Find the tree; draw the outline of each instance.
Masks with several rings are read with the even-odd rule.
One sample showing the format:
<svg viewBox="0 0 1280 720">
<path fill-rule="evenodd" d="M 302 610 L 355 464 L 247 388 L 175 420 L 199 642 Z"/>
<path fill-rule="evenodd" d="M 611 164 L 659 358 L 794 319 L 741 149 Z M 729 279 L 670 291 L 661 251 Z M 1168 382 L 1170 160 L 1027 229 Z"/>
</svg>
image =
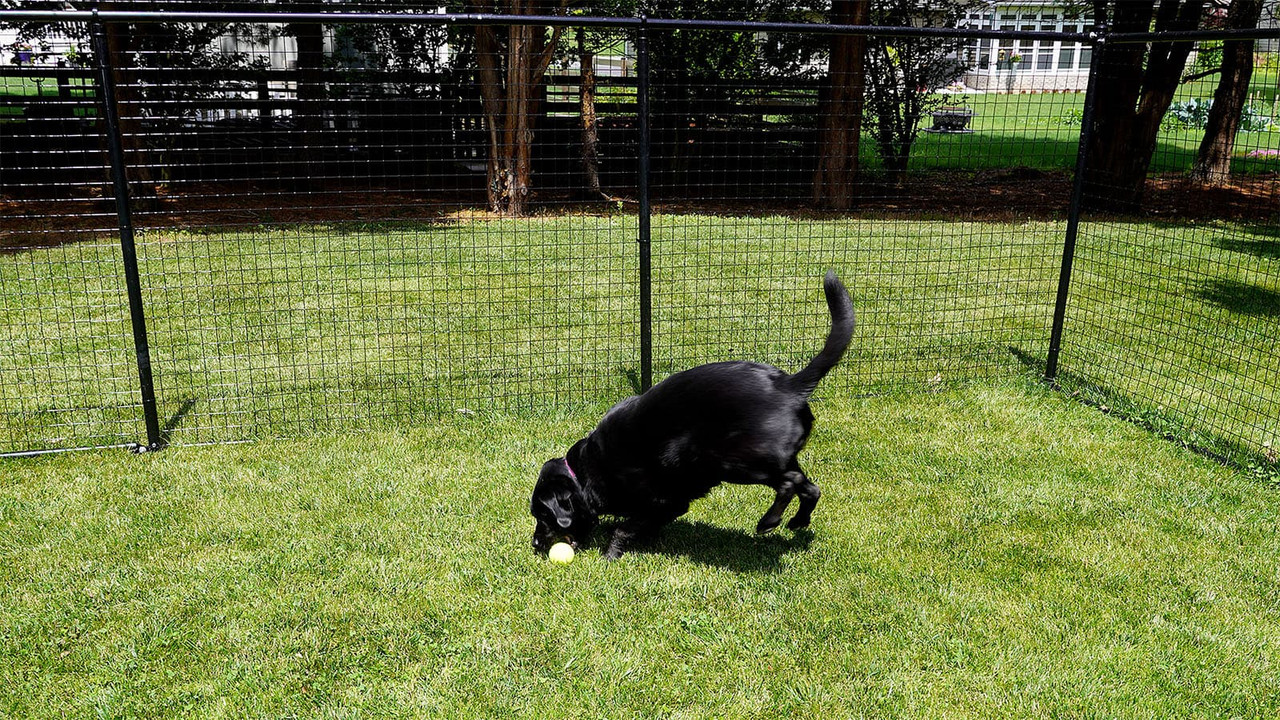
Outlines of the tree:
<svg viewBox="0 0 1280 720">
<path fill-rule="evenodd" d="M 1095 91 L 1094 120 L 1085 150 L 1085 204 L 1093 209 L 1130 211 L 1140 204 L 1162 121 L 1172 101 L 1192 47 L 1191 43 L 1106 43 L 1093 61 L 1099 63 L 1099 79 Z M 1193 30 L 1199 26 L 1206 0 L 1113 0 L 1095 2 L 1095 15 L 1106 20 L 1112 32 L 1132 32 Z"/>
<path fill-rule="evenodd" d="M 1223 185 L 1229 177 L 1231 157 L 1247 98 L 1249 84 L 1252 77 L 1254 58 L 1254 39 L 1224 42 L 1221 54 L 1220 76 L 1207 122 L 1205 135 L 1199 148 L 1192 172 L 1192 179 L 1210 185 Z M 1229 29 L 1258 28 L 1263 10 L 1263 0 L 1232 0 L 1227 11 L 1225 27 Z"/>
<path fill-rule="evenodd" d="M 475 28 L 477 69 L 483 112 L 489 137 L 489 157 L 487 167 L 487 190 L 489 207 L 494 212 L 515 216 L 523 215 L 531 192 L 533 129 L 545 72 L 553 57 L 562 29 L 555 27 L 548 41 L 545 27 L 530 25 L 513 25 L 503 28 L 481 25 Z M 474 12 L 496 12 L 509 15 L 550 15 L 553 10 L 549 0 L 469 0 Z M 554 11 L 563 12 L 567 1 L 561 0 Z"/>
<path fill-rule="evenodd" d="M 963 74 L 966 65 L 960 60 L 960 40 L 946 38 L 873 36 L 869 41 L 866 64 L 867 92 L 864 112 L 873 124 L 877 152 L 884 168 L 896 183 L 906 170 L 912 147 L 919 133 L 921 121 L 926 114 L 944 103 L 945 98 L 934 91 L 953 82 Z M 873 5 L 872 24 L 888 26 L 910 26 L 919 22 L 948 27 L 955 26 L 968 10 L 977 4 L 971 0 L 957 0 L 943 4 L 925 0 L 880 0 Z"/>
<path fill-rule="evenodd" d="M 579 27 L 575 29 L 576 39 L 576 53 L 579 71 L 579 91 L 578 95 L 580 131 L 580 159 L 584 182 L 583 195 L 592 200 L 617 200 L 603 189 L 599 169 L 599 121 L 597 113 L 596 57 L 600 52 L 625 45 L 626 34 L 618 29 Z M 579 11 L 588 15 L 625 17 L 634 15 L 637 9 L 637 0 L 594 0 Z"/>
<path fill-rule="evenodd" d="M 580 73 L 579 90 L 579 106 L 581 138 L 581 162 L 586 182 L 588 195 L 593 199 L 608 198 L 602 189 L 599 173 L 599 131 L 596 105 L 595 48 L 587 41 L 587 34 L 581 27 L 577 33 L 577 49 Z"/>
<path fill-rule="evenodd" d="M 742 117 L 735 111 L 742 101 L 756 93 L 761 81 L 779 77 L 800 79 L 813 72 L 805 69 L 820 52 L 812 37 L 788 34 L 765 37 L 757 34 L 728 30 L 678 29 L 651 32 L 649 42 L 655 142 L 666 150 L 658 156 L 677 169 L 698 161 L 701 135 L 709 126 L 730 124 Z M 651 0 L 641 10 L 652 16 L 680 18 L 731 18 L 750 21 L 803 21 L 819 14 L 819 1 L 799 0 Z"/>
<path fill-rule="evenodd" d="M 813 183 L 813 200 L 816 205 L 835 210 L 847 210 L 853 205 L 854 185 L 858 172 L 860 139 L 864 106 L 865 66 L 867 37 L 858 35 L 838 35 L 831 38 L 828 77 L 820 99 L 819 116 L 820 125 L 818 151 L 818 164 Z M 834 24 L 867 25 L 870 19 L 870 0 L 834 0 L 830 19 Z"/>
</svg>

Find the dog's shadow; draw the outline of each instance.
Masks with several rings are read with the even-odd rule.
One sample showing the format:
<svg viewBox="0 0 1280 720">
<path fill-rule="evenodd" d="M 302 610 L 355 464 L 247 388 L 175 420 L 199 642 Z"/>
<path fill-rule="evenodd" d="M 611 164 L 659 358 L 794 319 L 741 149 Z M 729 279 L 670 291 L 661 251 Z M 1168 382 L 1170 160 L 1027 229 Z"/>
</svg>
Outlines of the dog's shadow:
<svg viewBox="0 0 1280 720">
<path fill-rule="evenodd" d="M 646 541 L 639 541 L 629 549 L 627 553 L 683 556 L 695 562 L 742 573 L 763 573 L 780 571 L 785 554 L 808 549 L 814 537 L 812 531 L 805 529 L 797 531 L 779 530 L 767 535 L 759 535 L 739 529 L 719 527 L 702 522 L 679 519 L 666 526 L 654 537 Z M 608 533 L 612 531 L 611 525 L 599 539 L 599 548 L 607 543 Z"/>
</svg>

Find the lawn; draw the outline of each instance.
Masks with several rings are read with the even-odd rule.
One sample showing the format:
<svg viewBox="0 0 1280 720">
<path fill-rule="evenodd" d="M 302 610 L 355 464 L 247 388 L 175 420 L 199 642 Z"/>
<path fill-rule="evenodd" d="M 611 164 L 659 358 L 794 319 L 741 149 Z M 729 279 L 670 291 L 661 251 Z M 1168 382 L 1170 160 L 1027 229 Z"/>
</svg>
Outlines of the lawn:
<svg viewBox="0 0 1280 720">
<path fill-rule="evenodd" d="M 430 421 L 462 411 L 602 406 L 631 391 L 638 379 L 639 343 L 635 217 L 563 217 L 510 222 L 468 221 L 427 225 L 255 227 L 223 232 L 151 230 L 139 236 L 139 253 L 159 411 L 177 443 L 213 442 L 326 430 L 379 429 Z M 828 323 L 819 280 L 827 267 L 839 268 L 855 294 L 861 322 L 839 389 L 860 393 L 900 386 L 960 382 L 1017 372 L 1022 367 L 1009 348 L 1040 356 L 1047 348 L 1060 225 L 837 220 L 833 221 L 671 215 L 654 218 L 654 365 L 657 376 L 702 362 L 742 356 L 798 368 L 820 347 Z M 139 437 L 137 383 L 117 248 L 83 243 L 0 257 L 0 328 L 13 351 L 0 357 L 0 436 L 14 449 L 125 442 Z"/>
<path fill-rule="evenodd" d="M 595 412 L 480 413 L 404 430 L 210 447 L 176 447 L 147 457 L 105 452 L 6 461 L 0 489 L 0 715 L 12 717 L 473 717 L 748 718 L 941 717 L 1264 717 L 1280 712 L 1275 670 L 1280 660 L 1280 548 L 1276 491 L 1115 418 L 1017 377 L 935 394 L 830 397 L 818 404 L 819 424 L 804 461 L 825 492 L 811 533 L 757 538 L 748 533 L 769 498 L 758 488 L 721 488 L 655 542 L 611 565 L 587 550 L 569 566 L 553 566 L 528 550 L 527 494 L 538 465 L 592 426 Z"/>
<path fill-rule="evenodd" d="M 0 120 L 23 117 L 22 106 L 25 102 L 38 97 L 47 100 L 56 100 L 59 95 L 57 79 L 52 77 L 42 78 L 0 76 Z M 85 111 L 78 110 L 77 115 Z M 77 90 L 81 87 L 78 83 Z"/>
<path fill-rule="evenodd" d="M 563 568 L 531 553 L 527 497 L 539 464 L 568 446 L 637 381 L 635 217 L 568 215 L 520 220 L 141 230 L 139 252 L 161 417 L 175 446 L 147 456 L 105 451 L 3 460 L 0 494 L 0 717 L 748 717 L 1271 716 L 1280 711 L 1279 520 L 1275 468 L 1235 470 L 1186 449 L 1186 443 L 1257 460 L 1277 438 L 1276 338 L 1280 336 L 1280 265 L 1273 228 L 1236 223 L 1201 225 L 1090 221 L 1083 227 L 1062 363 L 1068 392 L 1052 392 L 1036 380 L 1047 346 L 1063 224 L 655 215 L 653 221 L 655 373 L 740 356 L 797 367 L 820 345 L 826 326 L 819 276 L 835 266 L 852 289 L 860 323 L 847 359 L 819 390 L 817 431 L 802 461 L 825 492 L 811 534 L 749 535 L 768 498 L 760 488 L 721 488 L 651 545 L 611 566 L 590 550 Z M 141 439 L 127 309 L 114 244 L 88 241 L 0 255 L 0 436 L 12 450 Z"/>
<path fill-rule="evenodd" d="M 975 132 L 965 135 L 921 133 L 912 154 L 912 169 L 973 169 L 1004 168 L 1015 165 L 1048 170 L 1070 170 L 1075 165 L 1084 93 L 1001 94 L 976 94 L 949 98 L 948 103 L 966 105 L 975 112 L 970 126 Z M 1251 81 L 1250 100 L 1263 115 L 1272 116 L 1278 130 L 1241 133 L 1237 136 L 1233 172 L 1254 173 L 1280 170 L 1276 157 L 1264 158 L 1249 157 L 1255 151 L 1280 150 L 1280 119 L 1277 115 L 1277 70 L 1261 67 Z M 1203 130 L 1167 122 L 1160 135 L 1151 168 L 1154 173 L 1186 172 L 1191 167 L 1204 134 Z M 1217 80 L 1199 80 L 1179 86 L 1174 102 L 1212 99 Z M 871 167 L 876 167 L 871 141 L 863 146 L 864 161 Z M 927 117 L 921 127 L 932 126 Z"/>
<path fill-rule="evenodd" d="M 632 390 L 638 380 L 639 343 L 635 217 L 623 215 L 401 225 L 253 227 L 221 232 L 148 230 L 138 240 L 159 413 L 176 442 L 188 444 L 429 423 L 462 411 L 600 408 Z M 1062 224 L 658 215 L 653 226 L 653 346 L 656 377 L 697 363 L 743 357 L 799 368 L 820 345 L 827 323 L 819 279 L 827 267 L 838 268 L 854 294 L 860 324 L 835 391 L 856 394 L 946 386 L 1009 376 L 1045 360 L 1060 261 Z M 1163 426 L 1193 428 L 1197 445 L 1219 438 L 1255 454 L 1280 445 L 1274 360 L 1280 335 L 1280 261 L 1272 228 L 1239 223 L 1177 224 L 1094 221 L 1083 226 L 1062 354 L 1064 370 L 1124 397 L 1143 412 L 1161 413 Z M 87 242 L 0 256 L 0 332 L 11 351 L 0 356 L 0 435 L 7 451 L 128 442 L 143 436 L 129 323 L 117 248 Z"/>
</svg>

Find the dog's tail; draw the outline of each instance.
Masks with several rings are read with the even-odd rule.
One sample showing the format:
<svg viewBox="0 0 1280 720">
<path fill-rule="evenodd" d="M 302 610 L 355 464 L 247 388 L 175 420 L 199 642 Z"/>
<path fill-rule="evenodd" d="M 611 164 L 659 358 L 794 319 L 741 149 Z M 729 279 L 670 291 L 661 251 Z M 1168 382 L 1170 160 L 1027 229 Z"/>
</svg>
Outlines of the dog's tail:
<svg viewBox="0 0 1280 720">
<path fill-rule="evenodd" d="M 824 291 L 831 318 L 831 327 L 823 348 L 811 361 L 808 365 L 790 377 L 792 386 L 806 397 L 812 394 L 821 380 L 837 365 L 850 343 L 855 325 L 855 315 L 851 299 L 847 290 L 832 270 L 828 270 L 824 278 Z"/>
</svg>

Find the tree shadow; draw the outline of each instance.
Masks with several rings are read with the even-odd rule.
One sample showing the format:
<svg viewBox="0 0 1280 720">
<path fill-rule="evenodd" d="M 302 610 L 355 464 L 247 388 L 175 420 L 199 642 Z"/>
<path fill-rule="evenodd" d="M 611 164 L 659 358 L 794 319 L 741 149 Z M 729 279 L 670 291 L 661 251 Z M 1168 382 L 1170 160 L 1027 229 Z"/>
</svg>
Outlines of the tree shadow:
<svg viewBox="0 0 1280 720">
<path fill-rule="evenodd" d="M 1233 236 L 1222 236 L 1215 238 L 1216 245 L 1231 252 L 1238 252 L 1267 260 L 1280 260 L 1280 225 L 1268 224 L 1250 228 L 1246 233 Z"/>
<path fill-rule="evenodd" d="M 638 554 L 654 554 L 684 557 L 694 562 L 740 573 L 767 573 L 780 571 L 782 557 L 790 553 L 807 549 L 811 544 L 815 534 L 809 529 L 794 531 L 780 530 L 763 536 L 739 529 L 718 527 L 704 522 L 678 519 L 660 530 L 654 538 L 636 543 L 628 552 Z M 612 529 L 610 525 L 601 536 L 599 546 L 603 548 Z"/>
<path fill-rule="evenodd" d="M 1216 244 L 1221 248 L 1228 251 L 1252 255 L 1264 259 L 1280 259 L 1280 239 L 1266 239 L 1262 237 L 1255 239 L 1243 239 L 1232 237 L 1219 237 Z M 1270 233 L 1260 232 L 1254 235 L 1275 234 L 1274 230 Z"/>
<path fill-rule="evenodd" d="M 635 394 L 641 394 L 643 391 L 641 379 L 637 370 L 633 368 L 627 368 L 624 372 L 627 381 Z"/>
<path fill-rule="evenodd" d="M 1202 298 L 1234 313 L 1259 317 L 1280 317 L 1280 293 L 1250 284 L 1224 280 L 1214 280 L 1201 286 L 1197 293 Z"/>
</svg>

